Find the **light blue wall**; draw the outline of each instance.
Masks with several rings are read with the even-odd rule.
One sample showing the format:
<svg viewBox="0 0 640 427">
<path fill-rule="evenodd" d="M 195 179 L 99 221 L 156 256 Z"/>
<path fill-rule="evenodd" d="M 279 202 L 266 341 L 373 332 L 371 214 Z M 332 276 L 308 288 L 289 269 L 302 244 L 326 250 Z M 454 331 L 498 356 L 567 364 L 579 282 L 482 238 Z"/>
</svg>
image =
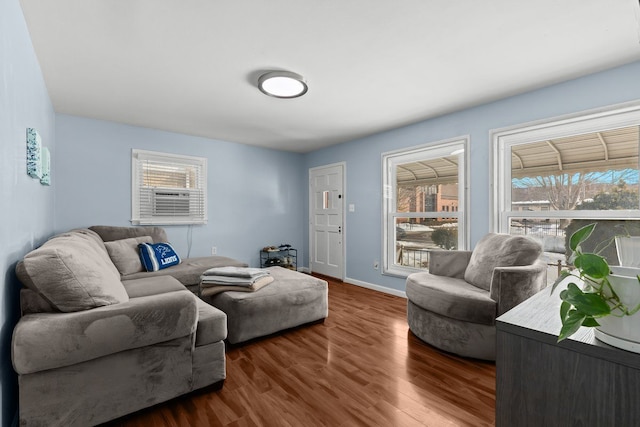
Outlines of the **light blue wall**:
<svg viewBox="0 0 640 427">
<path fill-rule="evenodd" d="M 471 248 L 490 228 L 490 190 L 491 180 L 489 162 L 491 153 L 490 130 L 634 100 L 640 99 L 640 61 L 625 66 L 451 114 L 310 153 L 305 158 L 307 168 L 343 161 L 347 163 L 345 204 L 355 204 L 357 211 L 347 214 L 345 227 L 346 245 L 346 278 L 404 291 L 404 279 L 386 276 L 373 269 L 373 260 L 382 260 L 381 169 L 381 155 L 385 152 L 469 134 L 471 138 L 470 191 L 470 205 L 469 209 L 471 240 Z M 308 246 L 308 231 L 304 231 L 306 240 L 304 244 Z"/>
<path fill-rule="evenodd" d="M 18 0 L 0 0 L 0 201 L 0 272 L 2 283 L 0 289 L 0 398 L 2 405 L 0 425 L 7 426 L 11 424 L 17 411 L 17 378 L 12 367 L 10 351 L 11 335 L 19 314 L 19 284 L 14 273 L 15 264 L 24 254 L 40 244 L 53 233 L 53 220 L 56 155 L 54 133 L 54 113 Z M 30 178 L 26 173 L 26 127 L 35 127 L 42 137 L 43 145 L 51 149 L 53 169 L 53 187 L 42 186 L 38 180 Z"/>
<path fill-rule="evenodd" d="M 258 250 L 267 245 L 289 243 L 303 251 L 304 210 L 306 182 L 299 179 L 304 174 L 302 155 L 156 130 L 66 115 L 56 115 L 57 152 L 55 230 L 59 232 L 74 228 L 95 225 L 130 225 L 131 213 L 131 152 L 133 148 L 208 158 L 208 225 L 193 225 L 191 256 L 210 256 L 212 246 L 217 246 L 218 254 L 238 259 L 258 266 Z M 166 228 L 171 242 L 182 257 L 188 254 L 188 226 L 172 226 Z"/>
<path fill-rule="evenodd" d="M 640 62 L 369 137 L 303 155 L 256 148 L 243 145 L 71 116 L 54 114 L 31 43 L 18 0 L 0 0 L 0 196 L 3 203 L 0 213 L 0 268 L 3 276 L 0 298 L 1 381 L 2 425 L 10 425 L 17 407 L 16 382 L 10 359 L 10 337 L 18 314 L 18 285 L 13 272 L 16 261 L 55 232 L 97 224 L 130 225 L 131 149 L 135 148 L 207 157 L 209 161 L 209 224 L 192 228 L 191 256 L 209 255 L 211 246 L 218 246 L 218 252 L 257 265 L 259 248 L 268 244 L 290 243 L 300 249 L 300 265 L 307 265 L 308 231 L 308 168 L 346 161 L 346 203 L 355 203 L 356 211 L 346 216 L 347 278 L 404 291 L 404 279 L 384 276 L 372 268 L 373 260 L 381 260 L 381 153 L 467 134 L 471 135 L 471 205 L 469 209 L 472 245 L 489 230 L 490 150 L 489 131 L 493 129 L 632 100 L 640 99 Z M 45 187 L 25 174 L 25 127 L 36 127 L 52 153 L 52 187 Z M 181 254 L 187 254 L 187 226 L 168 227 L 169 238 Z"/>
</svg>

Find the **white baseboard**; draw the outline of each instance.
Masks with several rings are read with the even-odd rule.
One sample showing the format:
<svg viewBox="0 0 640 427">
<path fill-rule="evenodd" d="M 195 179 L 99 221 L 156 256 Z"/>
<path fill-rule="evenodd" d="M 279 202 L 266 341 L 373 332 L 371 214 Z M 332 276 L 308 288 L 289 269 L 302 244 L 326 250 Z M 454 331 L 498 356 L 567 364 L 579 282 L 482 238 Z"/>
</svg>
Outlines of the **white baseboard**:
<svg viewBox="0 0 640 427">
<path fill-rule="evenodd" d="M 406 299 L 406 293 L 403 291 L 366 282 L 350 278 L 345 278 L 343 282 L 366 288 L 385 293 L 404 298 Z"/>
<path fill-rule="evenodd" d="M 343 281 L 345 283 L 351 284 L 373 290 L 380 292 L 389 294 L 403 298 L 407 299 L 406 292 L 395 289 L 362 281 L 346 277 Z M 310 268 L 306 267 L 299 267 L 297 271 L 304 273 L 311 274 Z"/>
</svg>

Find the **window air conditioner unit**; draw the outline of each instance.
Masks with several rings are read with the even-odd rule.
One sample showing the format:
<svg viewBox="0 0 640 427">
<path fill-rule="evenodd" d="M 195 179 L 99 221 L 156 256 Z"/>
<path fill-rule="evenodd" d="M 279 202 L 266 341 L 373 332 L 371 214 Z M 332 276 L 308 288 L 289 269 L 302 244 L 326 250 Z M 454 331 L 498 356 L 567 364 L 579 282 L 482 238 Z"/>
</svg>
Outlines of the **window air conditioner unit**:
<svg viewBox="0 0 640 427">
<path fill-rule="evenodd" d="M 170 216 L 190 216 L 190 192 L 182 190 L 154 189 L 153 194 L 153 216 Z"/>
</svg>

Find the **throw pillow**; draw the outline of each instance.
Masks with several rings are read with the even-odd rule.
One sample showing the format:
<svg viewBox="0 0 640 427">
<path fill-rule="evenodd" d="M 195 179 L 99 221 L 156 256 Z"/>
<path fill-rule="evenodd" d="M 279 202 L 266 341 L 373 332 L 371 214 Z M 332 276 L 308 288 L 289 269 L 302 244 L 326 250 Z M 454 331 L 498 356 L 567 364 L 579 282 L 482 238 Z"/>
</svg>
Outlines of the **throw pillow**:
<svg viewBox="0 0 640 427">
<path fill-rule="evenodd" d="M 172 246 L 168 243 L 156 243 L 158 244 L 141 243 L 139 246 L 140 258 L 147 272 L 148 271 L 157 271 L 180 263 L 181 259 L 180 258 Z"/>
<path fill-rule="evenodd" d="M 104 242 L 119 240 L 127 238 L 133 238 L 147 236 L 151 236 L 155 243 L 166 242 L 168 239 L 164 228 L 157 226 L 102 226 L 98 225 L 89 227 L 89 229 L 96 233 Z"/>
<path fill-rule="evenodd" d="M 57 236 L 25 256 L 22 265 L 25 274 L 29 275 L 29 283 L 57 309 L 64 312 L 74 312 L 128 301 L 129 297 L 120 279 L 120 275 L 103 248 L 99 247 L 93 240 L 82 234 L 70 232 Z"/>
<path fill-rule="evenodd" d="M 465 281 L 472 284 L 477 287 L 486 290 L 490 290 L 494 267 L 516 266 L 521 266 L 533 264 L 542 252 L 542 248 L 540 244 L 529 238 L 522 236 L 512 236 L 507 234 L 489 233 L 479 241 L 473 251 L 464 276 Z"/>
<path fill-rule="evenodd" d="M 111 259 L 122 276 L 144 271 L 144 267 L 141 262 L 139 254 L 138 245 L 142 243 L 153 243 L 152 236 L 143 236 L 141 237 L 124 239 L 106 242 L 104 244 Z"/>
</svg>

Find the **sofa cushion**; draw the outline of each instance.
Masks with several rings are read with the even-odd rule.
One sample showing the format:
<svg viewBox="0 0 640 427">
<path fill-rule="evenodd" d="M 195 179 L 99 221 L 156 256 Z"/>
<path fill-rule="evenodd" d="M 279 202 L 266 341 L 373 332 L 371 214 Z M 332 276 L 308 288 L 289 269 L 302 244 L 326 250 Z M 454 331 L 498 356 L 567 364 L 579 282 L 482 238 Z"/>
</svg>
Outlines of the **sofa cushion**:
<svg viewBox="0 0 640 427">
<path fill-rule="evenodd" d="M 104 244 L 112 261 L 122 276 L 144 271 L 144 267 L 140 259 L 138 245 L 142 243 L 152 243 L 153 241 L 150 236 L 143 236 L 141 237 L 124 239 L 105 242 Z"/>
<path fill-rule="evenodd" d="M 196 298 L 198 313 L 198 319 L 196 337 L 196 346 L 201 346 L 220 341 L 225 339 L 227 335 L 227 317 L 223 312 L 207 304 L 200 299 Z M 129 296 L 132 299 L 171 292 L 184 291 L 185 287 L 178 280 L 171 276 L 166 275 L 164 276 L 155 276 L 123 281 L 123 283 Z"/>
<path fill-rule="evenodd" d="M 472 253 L 469 263 L 465 271 L 464 279 L 468 282 L 476 286 L 485 290 L 490 290 L 493 271 L 495 267 L 521 266 L 533 264 L 542 253 L 542 248 L 539 243 L 527 237 L 521 236 L 513 236 L 506 234 L 489 233 L 479 241 Z"/>
<path fill-rule="evenodd" d="M 175 278 L 186 286 L 197 286 L 200 281 L 200 277 L 204 271 L 210 268 L 217 267 L 230 266 L 247 267 L 247 264 L 231 258 L 220 256 L 212 256 L 208 257 L 200 257 L 184 259 L 180 264 L 161 270 L 154 272 L 145 272 L 135 273 L 122 278 L 122 280 L 127 280 L 165 275 L 169 275 Z"/>
<path fill-rule="evenodd" d="M 78 229 L 74 229 L 69 232 L 75 234 L 80 235 L 93 242 L 106 253 L 106 249 L 104 245 L 104 241 L 101 238 L 96 232 L 89 229 L 83 228 Z M 58 237 L 57 235 L 52 238 Z M 67 233 L 62 233 L 65 234 Z"/>
<path fill-rule="evenodd" d="M 24 265 L 24 260 L 20 260 L 16 265 L 15 270 L 16 275 L 20 282 L 27 288 L 39 294 L 39 290 L 33 282 L 26 269 Z"/>
<path fill-rule="evenodd" d="M 224 340 L 227 338 L 227 317 L 224 312 L 206 303 L 199 298 L 197 299 L 198 313 L 198 320 L 196 334 L 196 346 L 201 346 Z"/>
<path fill-rule="evenodd" d="M 20 290 L 20 297 L 21 315 L 45 312 L 59 312 L 56 308 L 39 293 L 30 289 L 25 287 Z"/>
<path fill-rule="evenodd" d="M 102 240 L 98 234 L 88 229 L 74 229 L 69 232 L 53 236 L 50 240 L 70 233 L 77 235 L 89 241 L 93 242 L 106 253 L 106 249 Z M 17 276 L 21 283 L 29 289 L 33 290 L 35 292 L 39 293 L 38 289 L 32 281 L 24 266 L 23 260 L 20 260 L 17 264 L 15 270 Z"/>
<path fill-rule="evenodd" d="M 166 242 L 168 239 L 164 228 L 155 226 L 141 227 L 130 227 L 108 226 L 92 226 L 88 228 L 98 234 L 101 239 L 105 242 L 130 238 L 146 236 L 151 236 L 154 243 Z"/>
<path fill-rule="evenodd" d="M 146 271 L 156 271 L 180 264 L 181 260 L 177 253 L 170 243 L 163 242 L 154 244 L 144 243 L 139 244 L 139 256 Z"/>
<path fill-rule="evenodd" d="M 433 275 L 427 272 L 411 273 L 407 278 L 406 285 L 406 291 L 407 299 L 423 309 L 451 318 L 463 321 L 481 324 L 493 325 L 495 321 L 497 306 L 496 302 L 491 299 L 489 292 L 466 282 L 462 279 Z"/>
<path fill-rule="evenodd" d="M 70 232 L 56 236 L 37 249 L 27 254 L 24 258 L 22 265 L 24 274 L 28 275 L 28 282 L 56 308 L 61 311 L 66 312 L 85 310 L 101 306 L 125 302 L 129 299 L 124 287 L 120 281 L 120 274 L 109 258 L 105 250 L 98 245 L 93 238 L 85 233 Z"/>
<path fill-rule="evenodd" d="M 122 282 L 130 298 L 135 298 L 172 292 L 179 291 L 183 291 L 187 288 L 172 276 L 166 275 L 164 276 L 158 276 L 146 277 L 130 280 L 125 280 Z"/>
</svg>

